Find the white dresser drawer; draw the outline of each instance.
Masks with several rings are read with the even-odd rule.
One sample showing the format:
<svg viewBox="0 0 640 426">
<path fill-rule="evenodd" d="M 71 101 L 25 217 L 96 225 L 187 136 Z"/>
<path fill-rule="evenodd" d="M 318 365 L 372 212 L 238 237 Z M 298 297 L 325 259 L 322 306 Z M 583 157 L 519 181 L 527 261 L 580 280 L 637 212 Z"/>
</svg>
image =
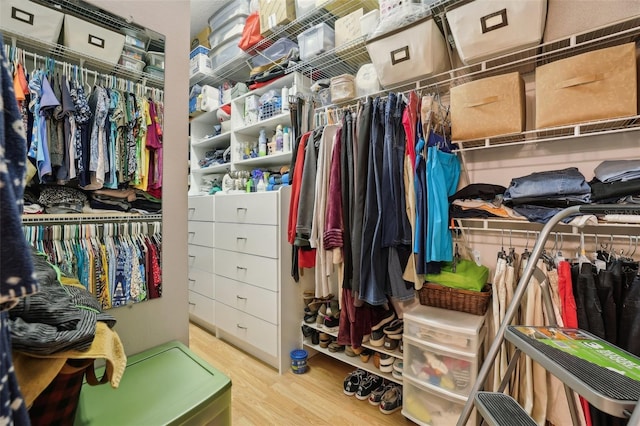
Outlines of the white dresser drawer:
<svg viewBox="0 0 640 426">
<path fill-rule="evenodd" d="M 198 293 L 209 298 L 214 299 L 215 297 L 215 274 L 208 272 L 195 268 L 190 268 L 188 275 L 188 287 L 190 291 L 193 291 Z"/>
<path fill-rule="evenodd" d="M 223 225 L 219 225 L 215 235 L 214 243 L 216 247 L 228 250 L 273 258 L 277 258 L 279 253 L 278 236 L 278 227 L 271 225 L 237 224 L 226 223 Z"/>
<path fill-rule="evenodd" d="M 188 247 L 188 264 L 190 270 L 194 268 L 210 273 L 214 273 L 215 253 L 213 248 L 194 245 L 189 244 Z M 171 261 L 167 258 L 167 264 Z"/>
<path fill-rule="evenodd" d="M 278 260 L 229 251 L 215 248 L 215 273 L 235 280 L 255 285 L 262 288 L 273 291 L 278 291 L 277 279 L 278 273 Z"/>
<path fill-rule="evenodd" d="M 214 247 L 214 243 L 215 223 L 211 222 L 193 221 L 188 221 L 188 243 L 203 246 L 210 247 Z"/>
<path fill-rule="evenodd" d="M 260 318 L 274 324 L 278 325 L 278 293 L 244 283 L 232 280 L 228 278 L 219 276 L 216 281 L 215 294 L 215 299 L 220 302 L 239 310 Z"/>
<path fill-rule="evenodd" d="M 230 307 L 220 302 L 216 302 L 216 326 L 228 333 L 252 345 L 266 353 L 274 356 L 278 356 L 278 329 L 276 325 L 267 322 L 253 316 Z"/>
<path fill-rule="evenodd" d="M 215 196 L 190 196 L 188 199 L 188 220 L 203 221 L 215 221 Z"/>
<path fill-rule="evenodd" d="M 216 308 L 215 301 L 200 294 L 193 291 L 189 291 L 189 313 L 193 315 L 210 324 L 215 324 L 215 310 Z"/>
<path fill-rule="evenodd" d="M 248 223 L 277 225 L 278 221 L 278 192 L 265 192 L 263 193 L 239 194 L 231 194 L 222 196 L 218 196 L 215 206 L 216 214 L 216 221 L 222 222 L 239 223 Z"/>
</svg>

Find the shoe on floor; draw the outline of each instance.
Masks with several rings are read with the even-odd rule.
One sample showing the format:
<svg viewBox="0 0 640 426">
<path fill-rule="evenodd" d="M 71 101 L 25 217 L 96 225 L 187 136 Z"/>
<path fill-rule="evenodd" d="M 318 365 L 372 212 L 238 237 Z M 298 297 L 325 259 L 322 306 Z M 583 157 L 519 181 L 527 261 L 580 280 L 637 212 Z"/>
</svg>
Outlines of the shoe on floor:
<svg viewBox="0 0 640 426">
<path fill-rule="evenodd" d="M 382 397 L 391 387 L 395 386 L 393 383 L 387 382 L 383 380 L 382 384 L 372 391 L 368 399 L 369 403 L 373 405 L 379 405 L 382 399 Z"/>
<path fill-rule="evenodd" d="M 399 385 L 395 385 L 385 392 L 382 397 L 379 407 L 380 411 L 384 414 L 390 414 L 402 408 L 402 387 Z"/>
<path fill-rule="evenodd" d="M 390 310 L 385 311 L 384 315 L 379 321 L 379 322 L 371 327 L 372 332 L 376 330 L 382 329 L 385 325 L 391 322 L 396 318 L 396 314 L 393 310 L 389 309 Z"/>
<path fill-rule="evenodd" d="M 381 377 L 374 374 L 369 374 L 360 384 L 355 394 L 356 398 L 360 400 L 367 400 L 373 390 L 378 388 L 382 384 L 383 380 Z"/>
<path fill-rule="evenodd" d="M 343 386 L 343 390 L 346 395 L 350 396 L 354 396 L 361 382 L 369 374 L 364 370 L 358 369 L 348 374 L 344 381 Z"/>
</svg>

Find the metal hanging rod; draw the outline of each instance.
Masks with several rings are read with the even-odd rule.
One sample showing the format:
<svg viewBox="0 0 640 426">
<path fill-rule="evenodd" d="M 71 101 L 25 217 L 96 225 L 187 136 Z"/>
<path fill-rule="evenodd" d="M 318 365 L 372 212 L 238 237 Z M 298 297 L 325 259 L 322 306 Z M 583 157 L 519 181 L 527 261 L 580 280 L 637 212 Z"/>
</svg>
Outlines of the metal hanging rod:
<svg viewBox="0 0 640 426">
<path fill-rule="evenodd" d="M 113 222 L 162 222 L 162 214 L 138 215 L 125 214 L 121 215 L 96 215 L 68 214 L 53 214 L 51 215 L 22 215 L 22 221 L 24 226 L 37 225 L 51 225 L 61 223 L 72 223 L 80 225 L 86 223 L 103 224 Z"/>
</svg>

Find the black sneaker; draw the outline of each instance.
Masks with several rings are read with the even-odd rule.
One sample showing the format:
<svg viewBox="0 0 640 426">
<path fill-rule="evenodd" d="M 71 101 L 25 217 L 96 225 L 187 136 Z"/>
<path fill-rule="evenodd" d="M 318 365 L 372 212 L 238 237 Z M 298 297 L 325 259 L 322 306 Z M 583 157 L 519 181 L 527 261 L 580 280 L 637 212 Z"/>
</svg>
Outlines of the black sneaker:
<svg viewBox="0 0 640 426">
<path fill-rule="evenodd" d="M 325 316 L 323 322 L 323 326 L 325 330 L 330 331 L 338 331 L 339 325 L 339 318 L 336 318 L 332 316 Z"/>
<path fill-rule="evenodd" d="M 382 397 L 379 407 L 380 411 L 384 414 L 390 414 L 402 408 L 402 387 L 398 385 L 394 385 L 394 386 L 385 392 Z"/>
<path fill-rule="evenodd" d="M 385 335 L 382 329 L 377 329 L 379 330 L 372 331 L 370 337 L 369 344 L 376 347 L 382 347 L 384 344 Z"/>
<path fill-rule="evenodd" d="M 383 383 L 373 390 L 369 396 L 368 400 L 371 405 L 379 405 L 382 399 L 382 397 L 391 387 L 396 386 L 392 383 L 383 381 Z"/>
<path fill-rule="evenodd" d="M 403 320 L 401 319 L 395 319 L 385 327 L 383 329 L 384 333 L 388 335 L 397 335 L 401 336 L 403 333 Z"/>
<path fill-rule="evenodd" d="M 379 322 L 371 327 L 371 330 L 374 331 L 382 328 L 387 324 L 393 321 L 396 317 L 395 312 L 390 309 L 385 312 L 384 317 L 379 320 Z"/>
<path fill-rule="evenodd" d="M 357 369 L 349 374 L 344 380 L 343 387 L 344 393 L 349 396 L 354 396 L 360 385 L 360 383 L 369 375 L 365 370 Z"/>
<path fill-rule="evenodd" d="M 364 400 L 368 399 L 373 390 L 377 389 L 383 382 L 382 378 L 374 374 L 371 374 L 362 381 L 355 394 L 356 398 L 360 400 Z"/>
</svg>

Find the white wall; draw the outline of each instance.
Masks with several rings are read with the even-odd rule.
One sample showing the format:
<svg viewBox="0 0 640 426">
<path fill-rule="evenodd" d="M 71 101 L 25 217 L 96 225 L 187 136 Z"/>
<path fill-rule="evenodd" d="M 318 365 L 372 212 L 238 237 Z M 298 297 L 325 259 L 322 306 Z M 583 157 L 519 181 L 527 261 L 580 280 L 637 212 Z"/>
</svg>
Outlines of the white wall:
<svg viewBox="0 0 640 426">
<path fill-rule="evenodd" d="M 128 307 L 109 310 L 118 320 L 116 329 L 124 344 L 127 354 L 133 354 L 171 340 L 178 340 L 188 345 L 187 226 L 187 177 L 188 97 L 190 0 L 88 0 L 93 4 L 110 12 L 126 18 L 131 17 L 133 22 L 162 34 L 166 37 L 164 157 L 163 183 L 163 293 L 161 298 Z"/>
</svg>

